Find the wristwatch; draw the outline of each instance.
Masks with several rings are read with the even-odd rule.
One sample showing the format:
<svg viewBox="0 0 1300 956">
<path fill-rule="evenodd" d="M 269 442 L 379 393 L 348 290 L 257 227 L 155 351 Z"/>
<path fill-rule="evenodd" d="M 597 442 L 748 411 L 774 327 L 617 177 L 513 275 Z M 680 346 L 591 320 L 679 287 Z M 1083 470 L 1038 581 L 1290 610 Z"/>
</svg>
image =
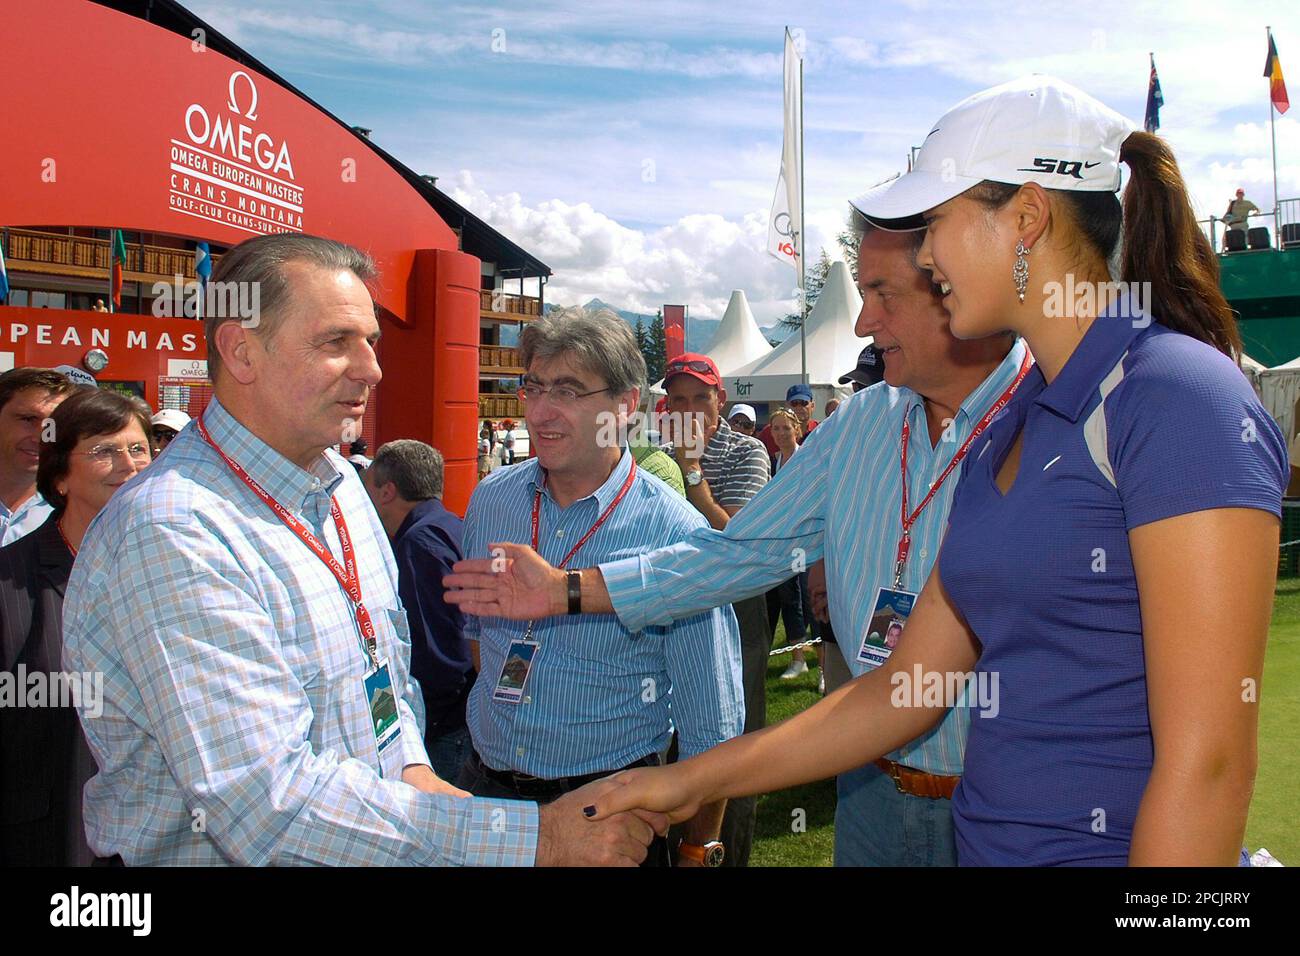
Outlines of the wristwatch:
<svg viewBox="0 0 1300 956">
<path fill-rule="evenodd" d="M 698 863 L 707 868 L 721 867 L 725 854 L 724 845 L 718 841 L 712 841 L 701 846 L 688 843 L 684 841 L 679 846 L 679 856 L 686 858 Z"/>
<path fill-rule="evenodd" d="M 686 485 L 690 487 L 695 487 L 701 484 L 703 480 L 703 474 L 701 469 L 692 469 L 684 472 L 684 477 Z"/>
</svg>

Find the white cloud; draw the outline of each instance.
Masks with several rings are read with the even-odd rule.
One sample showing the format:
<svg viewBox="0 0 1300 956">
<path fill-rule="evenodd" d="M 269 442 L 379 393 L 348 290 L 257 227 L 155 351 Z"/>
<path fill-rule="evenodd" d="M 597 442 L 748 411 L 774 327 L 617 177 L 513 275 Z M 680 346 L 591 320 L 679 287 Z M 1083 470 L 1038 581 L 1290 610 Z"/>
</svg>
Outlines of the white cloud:
<svg viewBox="0 0 1300 956">
<path fill-rule="evenodd" d="M 491 195 L 479 186 L 470 172 L 462 169 L 450 194 L 453 198 L 550 265 L 556 273 L 547 286 L 547 299 L 558 304 L 580 304 L 595 296 L 627 310 L 652 313 L 664 303 L 689 303 L 693 314 L 708 318 L 720 317 L 734 288 L 744 289 L 761 324 L 769 324 L 789 310 L 794 282 L 793 271 L 781 266 L 765 252 L 767 209 L 756 210 L 736 220 L 713 213 L 689 214 L 664 227 L 643 231 L 627 227 L 585 203 L 572 204 L 554 198 L 528 207 L 517 193 Z"/>
</svg>

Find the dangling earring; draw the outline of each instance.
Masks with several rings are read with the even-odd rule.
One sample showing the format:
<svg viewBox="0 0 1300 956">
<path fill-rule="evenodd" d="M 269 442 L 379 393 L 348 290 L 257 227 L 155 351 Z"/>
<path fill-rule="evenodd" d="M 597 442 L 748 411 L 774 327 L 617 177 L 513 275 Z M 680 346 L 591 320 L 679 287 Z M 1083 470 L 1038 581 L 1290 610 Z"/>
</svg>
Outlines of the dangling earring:
<svg viewBox="0 0 1300 956">
<path fill-rule="evenodd" d="M 1016 259 L 1013 269 L 1013 281 L 1015 285 L 1020 303 L 1024 303 L 1029 274 L 1029 268 L 1025 257 L 1029 254 L 1030 250 L 1025 247 L 1022 240 L 1018 240 L 1015 251 Z"/>
</svg>

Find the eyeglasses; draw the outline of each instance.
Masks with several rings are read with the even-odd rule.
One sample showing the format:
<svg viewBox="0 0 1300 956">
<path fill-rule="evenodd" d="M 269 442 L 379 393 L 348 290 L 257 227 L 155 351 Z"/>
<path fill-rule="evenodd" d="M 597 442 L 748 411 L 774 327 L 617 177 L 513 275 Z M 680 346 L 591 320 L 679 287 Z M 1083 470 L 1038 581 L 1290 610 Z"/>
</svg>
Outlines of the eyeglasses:
<svg viewBox="0 0 1300 956">
<path fill-rule="evenodd" d="M 812 404 L 808 400 L 800 399 L 789 400 L 788 403 L 791 407 L 804 407 Z"/>
<path fill-rule="evenodd" d="M 552 403 L 559 406 L 571 406 L 579 399 L 603 392 L 611 391 L 609 387 L 586 392 L 579 392 L 570 386 L 560 385 L 548 387 L 544 387 L 534 382 L 524 382 L 517 391 L 518 397 L 524 402 L 535 401 L 544 395 L 548 395 Z"/>
<path fill-rule="evenodd" d="M 150 463 L 151 459 L 151 451 L 148 445 L 137 442 L 125 447 L 108 444 L 97 445 L 88 451 L 81 453 L 96 464 L 102 466 L 112 466 L 118 455 L 124 455 L 136 462 Z"/>
<path fill-rule="evenodd" d="M 689 360 L 685 361 L 674 361 L 669 363 L 665 371 L 670 374 L 676 372 L 691 371 L 713 375 L 717 374 L 716 370 L 710 363 L 698 360 Z"/>
</svg>

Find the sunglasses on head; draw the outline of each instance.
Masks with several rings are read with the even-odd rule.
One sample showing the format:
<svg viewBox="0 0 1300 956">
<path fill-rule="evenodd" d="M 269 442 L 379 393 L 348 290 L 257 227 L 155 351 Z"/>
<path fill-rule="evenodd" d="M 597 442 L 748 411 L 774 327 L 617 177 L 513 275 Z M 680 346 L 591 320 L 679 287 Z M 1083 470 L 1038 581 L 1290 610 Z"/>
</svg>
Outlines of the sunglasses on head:
<svg viewBox="0 0 1300 956">
<path fill-rule="evenodd" d="M 716 373 L 713 367 L 707 362 L 696 360 L 690 360 L 686 361 L 674 361 L 669 363 L 667 367 L 668 372 L 672 372 L 691 371 L 715 375 Z"/>
</svg>

